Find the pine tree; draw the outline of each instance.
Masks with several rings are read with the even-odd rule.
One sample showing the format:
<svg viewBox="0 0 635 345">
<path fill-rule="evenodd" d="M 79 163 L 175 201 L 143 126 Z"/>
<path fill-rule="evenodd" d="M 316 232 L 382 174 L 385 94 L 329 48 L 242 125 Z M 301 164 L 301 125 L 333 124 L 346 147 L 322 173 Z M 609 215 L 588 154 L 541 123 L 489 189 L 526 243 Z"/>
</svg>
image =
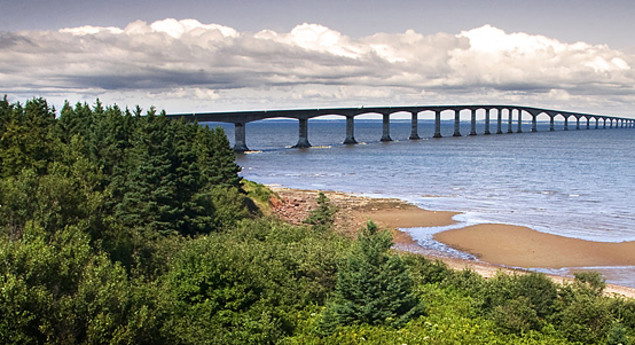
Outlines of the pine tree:
<svg viewBox="0 0 635 345">
<path fill-rule="evenodd" d="M 334 219 L 334 215 L 338 209 L 334 206 L 330 204 L 330 200 L 323 192 L 319 192 L 318 196 L 316 200 L 318 207 L 310 212 L 309 216 L 303 222 L 312 226 L 314 230 L 323 231 L 329 229 L 333 225 Z"/>
<path fill-rule="evenodd" d="M 371 325 L 386 324 L 396 327 L 403 325 L 409 320 L 424 314 L 424 305 L 413 292 L 413 283 L 408 270 L 401 258 L 388 252 L 393 243 L 391 234 L 385 230 L 379 231 L 378 227 L 370 220 L 359 236 L 357 244 L 343 266 L 339 269 L 334 298 L 329 304 L 320 323 L 320 330 L 325 333 L 329 333 L 338 325 L 367 324 Z"/>
<path fill-rule="evenodd" d="M 24 108 L 17 104 L 9 113 L 9 117 L 0 140 L 0 160 L 2 164 L 2 176 L 13 176 L 19 173 L 23 168 L 34 168 L 38 174 L 44 174 L 50 162 L 58 158 L 59 150 L 59 135 L 54 110 L 50 108 L 45 100 L 41 98 L 36 98 L 26 102 Z"/>
<path fill-rule="evenodd" d="M 198 127 L 196 142 L 196 146 L 198 161 L 198 165 L 201 172 L 201 185 L 206 186 L 218 186 L 242 188 L 242 178 L 238 175 L 240 168 L 235 162 L 235 154 L 231 148 L 228 140 L 223 129 L 219 127 L 212 129 L 205 127 Z"/>
<path fill-rule="evenodd" d="M 13 105 L 8 102 L 7 94 L 3 96 L 5 97 L 0 101 L 0 138 L 1 138 L 5 130 L 6 126 L 10 119 L 11 115 L 13 111 Z"/>
<path fill-rule="evenodd" d="M 175 199 L 177 184 L 176 186 L 174 167 L 172 154 L 173 150 L 171 138 L 169 134 L 169 120 L 162 116 L 156 116 L 152 110 L 145 117 L 137 118 L 140 122 L 132 140 L 133 146 L 128 157 L 129 171 L 123 186 L 124 190 L 122 202 L 117 205 L 115 214 L 117 218 L 123 221 L 125 225 L 136 227 L 142 227 L 162 233 L 170 232 L 179 228 L 181 219 Z"/>
</svg>

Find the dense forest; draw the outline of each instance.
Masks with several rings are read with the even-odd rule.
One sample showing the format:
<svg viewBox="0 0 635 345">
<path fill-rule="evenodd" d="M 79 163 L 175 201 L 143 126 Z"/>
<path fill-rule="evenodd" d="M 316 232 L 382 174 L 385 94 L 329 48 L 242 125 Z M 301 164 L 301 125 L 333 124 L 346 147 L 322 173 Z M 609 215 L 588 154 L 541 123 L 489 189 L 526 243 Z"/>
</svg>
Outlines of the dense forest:
<svg viewBox="0 0 635 345">
<path fill-rule="evenodd" d="M 4 97 L 0 106 L 0 344 L 486 344 L 630 344 L 635 334 L 635 300 L 605 296 L 602 276 L 591 272 L 577 274 L 574 283 L 556 284 L 542 274 L 499 275 L 486 280 L 470 270 L 456 271 L 421 256 L 393 252 L 391 234 L 369 222 L 354 239 L 335 233 L 331 228 L 335 211 L 324 194 L 317 197 L 318 206 L 301 226 L 288 225 L 269 214 L 268 201 L 276 195 L 262 185 L 240 179 L 236 158 L 222 129 L 170 119 L 161 113 L 94 104 L 66 104 L 58 113 L 40 98 L 12 104 Z"/>
</svg>

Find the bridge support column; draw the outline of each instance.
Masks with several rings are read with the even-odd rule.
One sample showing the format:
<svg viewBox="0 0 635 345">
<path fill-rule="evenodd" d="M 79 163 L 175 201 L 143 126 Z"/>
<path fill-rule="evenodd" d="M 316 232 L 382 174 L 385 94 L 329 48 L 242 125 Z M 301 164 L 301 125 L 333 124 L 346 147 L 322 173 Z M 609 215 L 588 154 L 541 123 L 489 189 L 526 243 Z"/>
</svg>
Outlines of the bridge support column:
<svg viewBox="0 0 635 345">
<path fill-rule="evenodd" d="M 420 138 L 418 134 L 418 113 L 414 111 L 410 113 L 412 114 L 411 121 L 411 133 L 409 137 L 409 140 L 419 140 Z"/>
<path fill-rule="evenodd" d="M 491 109 L 487 108 L 489 109 L 486 109 L 485 120 L 485 128 L 484 135 L 490 135 L 490 113 Z"/>
<path fill-rule="evenodd" d="M 301 119 L 303 118 L 299 119 L 299 136 L 298 143 L 293 147 L 296 148 L 307 148 L 311 147 L 311 145 L 308 140 L 308 119 Z"/>
<path fill-rule="evenodd" d="M 550 116 L 550 126 L 549 130 L 551 131 L 555 131 L 555 116 Z"/>
<path fill-rule="evenodd" d="M 532 123 L 531 132 L 537 132 L 537 115 L 535 115 L 531 114 L 532 118 Z"/>
<path fill-rule="evenodd" d="M 471 119 L 471 123 L 470 136 L 474 136 L 477 135 L 476 128 L 476 110 L 472 109 L 470 109 Z"/>
<path fill-rule="evenodd" d="M 590 118 L 588 117 L 585 119 L 587 120 L 586 123 L 586 129 L 589 130 L 590 128 Z"/>
<path fill-rule="evenodd" d="M 246 140 L 245 123 L 240 122 L 238 123 L 234 123 L 235 129 L 235 138 L 234 151 L 240 153 L 244 153 L 242 152 L 248 151 L 248 149 L 246 145 Z"/>
<path fill-rule="evenodd" d="M 383 114 L 383 133 L 381 138 L 380 141 L 385 142 L 392 141 L 391 137 L 390 136 L 390 114 Z"/>
<path fill-rule="evenodd" d="M 603 119 L 603 128 L 606 129 L 606 120 L 608 119 L 604 118 Z"/>
<path fill-rule="evenodd" d="M 354 117 L 352 116 L 347 116 L 346 119 L 346 137 L 344 141 L 344 144 L 355 144 L 357 143 L 354 137 Z"/>
<path fill-rule="evenodd" d="M 564 131 L 568 131 L 569 130 L 568 127 L 568 116 L 565 116 L 564 121 Z"/>
<path fill-rule="evenodd" d="M 441 125 L 441 112 L 440 110 L 436 110 L 435 113 L 435 126 L 433 138 L 440 138 L 442 137 L 440 129 Z"/>
<path fill-rule="evenodd" d="M 518 119 L 517 128 L 517 133 L 522 133 L 522 109 L 518 109 L 518 113 L 517 115 Z"/>
<path fill-rule="evenodd" d="M 456 110 L 456 109 L 454 110 L 455 114 L 454 132 L 453 136 L 455 137 L 459 137 L 461 136 L 460 129 L 460 110 Z"/>
<path fill-rule="evenodd" d="M 576 117 L 576 130 L 580 130 L 580 117 Z"/>
<path fill-rule="evenodd" d="M 498 108 L 500 109 L 497 109 L 497 129 L 496 134 L 503 134 L 502 129 L 502 109 Z"/>
<path fill-rule="evenodd" d="M 513 133 L 512 126 L 513 119 L 512 116 L 512 109 L 508 109 L 508 128 L 507 133 Z"/>
<path fill-rule="evenodd" d="M 595 120 L 595 129 L 598 129 L 599 127 L 599 118 L 596 117 Z"/>
</svg>

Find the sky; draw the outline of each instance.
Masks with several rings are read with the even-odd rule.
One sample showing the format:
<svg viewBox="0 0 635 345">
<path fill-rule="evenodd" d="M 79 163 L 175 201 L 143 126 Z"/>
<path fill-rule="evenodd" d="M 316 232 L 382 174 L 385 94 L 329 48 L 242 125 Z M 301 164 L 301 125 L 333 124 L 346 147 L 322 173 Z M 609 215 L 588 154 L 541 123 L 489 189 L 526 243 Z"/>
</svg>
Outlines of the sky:
<svg viewBox="0 0 635 345">
<path fill-rule="evenodd" d="M 44 97 L 59 109 L 64 101 L 94 103 L 98 97 L 104 104 L 147 108 L 153 105 L 170 113 L 260 109 L 315 108 L 384 105 L 449 104 L 513 104 L 612 115 L 635 117 L 635 2 L 619 0 L 594 1 L 580 0 L 521 1 L 513 0 L 422 0 L 256 1 L 150 0 L 142 1 L 0 0 L 0 94 L 7 94 L 11 101 L 22 101 L 32 97 Z"/>
</svg>

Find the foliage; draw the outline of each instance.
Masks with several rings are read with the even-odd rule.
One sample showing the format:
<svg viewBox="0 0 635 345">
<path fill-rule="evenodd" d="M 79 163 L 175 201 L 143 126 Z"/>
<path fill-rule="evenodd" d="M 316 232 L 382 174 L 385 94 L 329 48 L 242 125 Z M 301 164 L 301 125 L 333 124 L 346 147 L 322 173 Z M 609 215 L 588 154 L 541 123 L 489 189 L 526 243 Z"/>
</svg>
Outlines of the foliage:
<svg viewBox="0 0 635 345">
<path fill-rule="evenodd" d="M 330 200 L 328 198 L 323 192 L 319 192 L 318 196 L 316 200 L 317 204 L 317 208 L 311 211 L 308 216 L 303 222 L 312 226 L 314 230 L 320 231 L 324 231 L 330 229 L 334 222 L 334 216 L 337 211 L 337 207 L 330 204 Z"/>
<path fill-rule="evenodd" d="M 27 225 L 21 242 L 1 241 L 0 260 L 3 264 L 0 268 L 0 312 L 3 316 L 0 326 L 0 343 L 43 343 L 47 342 L 62 343 L 143 343 L 147 336 L 151 335 L 155 319 L 143 299 L 152 299 L 150 295 L 145 295 L 143 286 L 131 284 L 124 269 L 118 263 L 113 263 L 102 253 L 92 253 L 87 236 L 76 228 L 69 227 L 48 236 L 43 229 L 35 225 Z"/>
<path fill-rule="evenodd" d="M 583 271 L 574 273 L 574 283 L 577 288 L 581 291 L 585 291 L 596 296 L 600 296 L 603 292 L 606 285 L 605 280 L 600 273 L 593 271 Z"/>
<path fill-rule="evenodd" d="M 608 333 L 606 341 L 606 345 L 629 345 L 632 343 L 629 339 L 626 334 L 627 330 L 622 323 L 618 321 L 614 321 L 611 326 Z"/>
<path fill-rule="evenodd" d="M 191 241 L 175 260 L 166 277 L 165 289 L 167 298 L 164 305 L 169 315 L 162 330 L 171 343 L 188 344 L 252 344 L 273 343 L 294 331 L 296 315 L 308 305 L 323 303 L 331 286 L 343 243 L 327 234 L 318 234 L 277 222 L 262 220 L 255 222 L 246 222 L 232 234 L 214 234 Z"/>
<path fill-rule="evenodd" d="M 338 270 L 337 281 L 333 299 L 325 311 L 321 327 L 326 334 L 331 331 L 338 325 L 345 325 L 364 324 L 375 325 L 386 324 L 396 327 L 401 326 L 411 319 L 415 318 L 425 313 L 423 302 L 413 293 L 413 283 L 406 266 L 399 256 L 391 255 L 388 251 L 392 245 L 392 237 L 387 230 L 380 231 L 373 222 L 369 221 L 366 227 L 359 236 L 358 241 L 349 255 L 344 265 Z"/>
<path fill-rule="evenodd" d="M 295 336 L 284 339 L 282 343 L 286 345 L 295 344 L 437 344 L 540 344 L 544 345 L 571 344 L 567 339 L 553 332 L 543 332 L 531 331 L 522 335 L 500 332 L 498 326 L 491 320 L 482 316 L 475 316 L 475 305 L 472 298 L 462 293 L 456 289 L 443 287 L 438 284 L 427 284 L 419 286 L 418 293 L 422 298 L 426 300 L 427 316 L 411 320 L 400 328 L 395 328 L 378 325 L 359 324 L 339 327 L 332 333 L 326 336 L 319 336 L 313 330 L 319 322 L 319 315 L 312 315 L 315 311 L 309 310 L 301 316 L 301 327 Z"/>
</svg>

